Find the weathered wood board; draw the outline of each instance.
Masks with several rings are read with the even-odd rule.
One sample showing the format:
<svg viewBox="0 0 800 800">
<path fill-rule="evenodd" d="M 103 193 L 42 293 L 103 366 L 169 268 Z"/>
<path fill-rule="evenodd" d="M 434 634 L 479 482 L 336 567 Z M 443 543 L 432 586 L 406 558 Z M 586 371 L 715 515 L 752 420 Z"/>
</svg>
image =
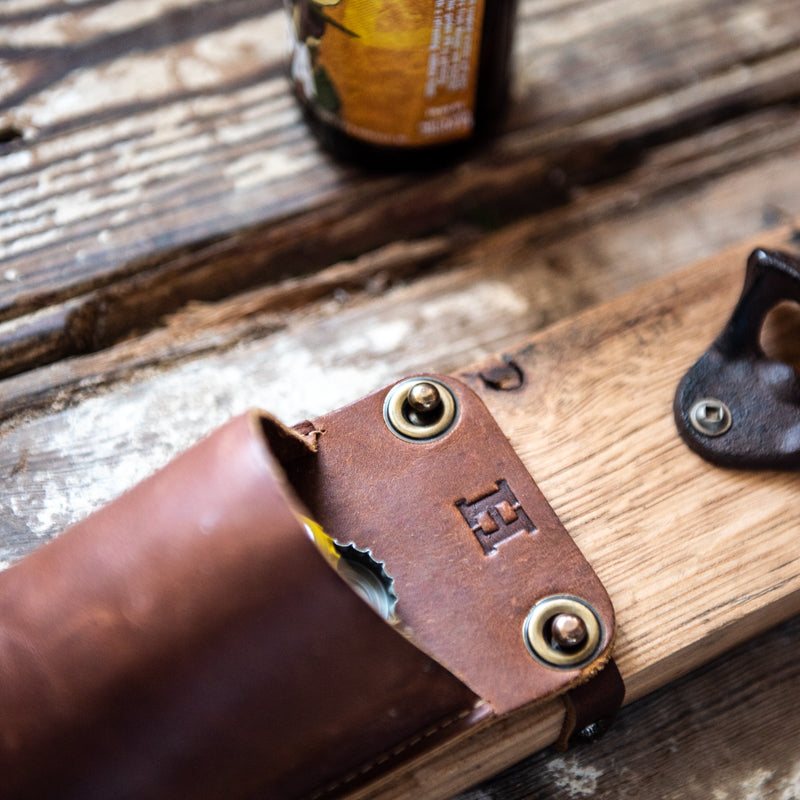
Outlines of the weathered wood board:
<svg viewBox="0 0 800 800">
<path fill-rule="evenodd" d="M 598 743 L 563 754 L 544 752 L 458 796 L 458 800 L 617 800 L 621 798 L 668 798 L 672 800 L 792 800 L 800 795 L 800 723 L 796 706 L 800 691 L 800 661 L 797 657 L 800 634 L 800 617 L 721 657 L 712 664 L 624 709 L 612 730 Z"/>
<path fill-rule="evenodd" d="M 724 471 L 706 464 L 682 445 L 671 421 L 671 399 L 678 378 L 721 327 L 737 296 L 746 256 L 753 242 L 723 255 L 547 329 L 510 353 L 527 378 L 520 392 L 495 392 L 476 377 L 486 365 L 469 368 L 465 375 L 482 395 L 517 450 L 610 591 L 620 619 L 617 658 L 628 685 L 628 700 L 633 701 L 800 609 L 800 555 L 796 541 L 796 481 L 793 473 L 756 473 Z M 551 742 L 560 726 L 561 704 L 554 702 L 484 729 L 469 741 L 356 796 L 375 798 L 419 797 L 444 798 Z M 130 431 L 138 421 L 130 417 L 142 403 L 124 403 L 117 397 L 95 399 Z M 759 237 L 763 245 L 790 245 L 790 230 Z M 101 416 L 83 417 L 88 428 L 78 435 L 96 437 Z M 137 467 L 136 459 L 122 452 L 116 439 L 117 464 Z M 158 428 L 149 426 L 137 434 L 145 444 L 158 438 Z M 162 399 L 174 384 L 174 376 L 157 377 Z M 38 470 L 30 458 L 21 470 Z M 44 417 L 29 424 L 51 424 Z M 81 453 L 70 453 L 77 467 Z"/>
<path fill-rule="evenodd" d="M 515 100 L 503 135 L 486 151 L 458 169 L 412 177 L 364 176 L 330 162 L 314 145 L 291 98 L 285 76 L 284 19 L 278 0 L 216 3 L 205 0 L 118 0 L 110 3 L 5 3 L 0 12 L 0 59 L 4 60 L 0 104 L 0 178 L 4 202 L 0 214 L 0 259 L 3 263 L 0 309 L 3 375 L 105 346 L 157 321 L 190 299 L 214 299 L 290 274 L 316 269 L 402 238 L 422 236 L 467 219 L 502 219 L 567 202 L 581 187 L 635 168 L 644 147 L 756 109 L 794 101 L 800 93 L 800 22 L 793 0 L 734 2 L 667 0 L 643 5 L 611 0 L 583 5 L 522 0 L 518 27 Z"/>
<path fill-rule="evenodd" d="M 0 565 L 13 561 L 133 484 L 223 420 L 250 405 L 266 406 L 290 422 L 329 410 L 404 374 L 425 370 L 456 371 L 495 352 L 511 352 L 538 330 L 738 243 L 796 245 L 800 205 L 800 18 L 793 0 L 662 0 L 647 4 L 521 0 L 514 102 L 500 137 L 468 162 L 432 175 L 370 176 L 332 162 L 317 149 L 301 122 L 284 77 L 283 22 L 278 0 L 94 0 L 65 4 L 44 0 L 4 0 L 0 15 L 0 376 L 0 503 Z M 619 655 L 634 699 L 794 609 L 797 571 L 787 562 L 766 581 L 758 563 L 777 554 L 749 549 L 748 523 L 778 544 L 797 516 L 788 511 L 775 522 L 767 502 L 736 517 L 743 478 L 696 463 L 673 497 L 648 492 L 648 481 L 689 463 L 673 440 L 663 398 L 691 344 L 702 350 L 707 341 L 688 341 L 692 304 L 669 311 L 673 297 L 639 292 L 639 316 L 633 330 L 620 329 L 624 302 L 541 333 L 539 350 L 521 354 L 542 398 L 535 415 L 495 409 L 532 471 L 609 584 L 624 620 Z M 462 796 L 462 800 L 644 796 L 723 800 L 800 797 L 797 620 L 698 674 L 625 709 L 618 729 L 599 745 L 563 756 L 540 755 Z M 513 720 L 365 797 L 447 797 L 555 738 L 561 708 L 554 706 Z M 719 285 L 695 270 L 676 280 L 674 292 L 728 298 L 698 316 L 709 329 L 738 290 L 747 244 L 729 263 L 734 276 Z M 708 585 L 688 592 L 684 603 L 719 608 L 682 619 L 680 606 L 658 601 L 658 586 L 704 579 Z M 637 393 L 650 349 L 673 332 L 682 345 L 660 360 L 645 403 Z M 656 526 L 671 516 L 687 543 L 670 561 L 659 562 Z M 791 493 L 791 476 L 759 476 L 756 494 Z M 755 587 L 732 608 L 722 594 L 736 579 Z M 565 373 L 560 359 L 579 352 L 586 368 Z M 738 547 L 742 569 L 734 575 L 720 567 Z M 707 508 L 690 489 L 698 483 L 717 500 Z M 709 514 L 728 524 L 716 539 L 705 523 Z M 585 470 L 597 471 L 595 490 L 586 492 Z M 643 588 L 632 589 L 629 572 L 640 574 Z"/>
<path fill-rule="evenodd" d="M 618 637 L 615 658 L 626 681 L 626 703 L 635 701 L 742 642 L 800 612 L 800 543 L 797 538 L 797 482 L 795 473 L 723 470 L 707 463 L 686 448 L 678 436 L 672 417 L 672 398 L 679 379 L 724 325 L 739 293 L 743 264 L 752 245 L 747 244 L 543 331 L 508 354 L 526 377 L 521 388 L 497 392 L 480 378 L 499 362 L 495 358 L 462 373 L 479 393 L 609 591 L 617 611 Z M 354 796 L 361 798 L 443 797 L 555 740 L 563 710 L 557 700 L 483 728 L 475 737 Z"/>
<path fill-rule="evenodd" d="M 98 385 L 131 374 L 133 370 L 190 358 L 286 327 L 285 311 L 307 307 L 312 300 L 335 294 L 338 298 L 381 294 L 398 282 L 446 270 L 454 276 L 437 290 L 443 295 L 460 282 L 467 287 L 477 276 L 499 278 L 523 294 L 529 305 L 523 333 L 605 299 L 776 224 L 800 217 L 796 187 L 800 181 L 800 129 L 792 112 L 780 109 L 761 112 L 649 150 L 632 172 L 614 182 L 580 190 L 567 205 L 523 217 L 496 229 L 464 224 L 420 240 L 400 240 L 315 275 L 240 294 L 212 304 L 195 303 L 163 320 L 151 335 L 132 338 L 93 357 L 58 361 L 49 369 L 28 372 L 4 383 L 3 419 L 21 409 L 44 404 L 79 381 Z M 25 318 L 33 327 L 21 326 L 19 346 L 7 341 L 0 354 L 16 364 L 16 355 L 27 353 L 41 320 Z M 499 326 L 493 339 L 500 342 L 506 333 Z M 456 337 L 449 337 L 450 347 L 459 348 Z M 80 312 L 75 314 L 81 325 L 88 324 Z"/>
</svg>

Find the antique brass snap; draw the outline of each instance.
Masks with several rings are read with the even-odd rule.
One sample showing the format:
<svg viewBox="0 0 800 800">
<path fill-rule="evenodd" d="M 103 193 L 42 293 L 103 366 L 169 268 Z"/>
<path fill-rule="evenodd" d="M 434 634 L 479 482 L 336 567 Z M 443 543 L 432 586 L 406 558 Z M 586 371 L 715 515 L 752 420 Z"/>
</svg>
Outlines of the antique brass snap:
<svg viewBox="0 0 800 800">
<path fill-rule="evenodd" d="M 585 601 L 569 596 L 560 595 L 546 598 L 537 603 L 528 615 L 524 625 L 524 642 L 530 653 L 538 660 L 546 665 L 558 668 L 575 668 L 591 661 L 597 650 L 601 637 L 601 630 L 597 615 Z"/>
<path fill-rule="evenodd" d="M 428 441 L 443 435 L 452 425 L 457 415 L 457 403 L 451 390 L 439 380 L 425 377 L 408 379 L 396 385 L 389 391 L 384 404 L 384 418 L 389 429 L 399 438 L 410 441 Z"/>
</svg>

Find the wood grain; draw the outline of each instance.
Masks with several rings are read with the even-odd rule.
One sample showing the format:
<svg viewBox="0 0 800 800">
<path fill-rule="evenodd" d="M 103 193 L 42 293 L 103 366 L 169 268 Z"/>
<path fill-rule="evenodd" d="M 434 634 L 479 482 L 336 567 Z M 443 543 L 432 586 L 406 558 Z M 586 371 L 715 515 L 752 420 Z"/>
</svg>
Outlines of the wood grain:
<svg viewBox="0 0 800 800">
<path fill-rule="evenodd" d="M 796 535 L 796 476 L 792 473 L 719 470 L 696 457 L 681 442 L 672 419 L 672 397 L 679 378 L 723 326 L 736 299 L 749 244 L 550 328 L 507 354 L 525 375 L 524 385 L 516 391 L 494 391 L 479 378 L 498 362 L 495 358 L 463 373 L 484 400 L 610 593 L 617 611 L 618 637 L 615 657 L 626 682 L 626 702 L 633 702 L 762 631 L 800 612 L 800 548 Z M 560 710 L 553 701 L 542 708 L 523 710 L 495 725 L 487 725 L 471 739 L 354 796 L 359 798 L 446 797 L 471 783 L 483 768 L 489 773 L 552 740 Z M 469 775 L 458 771 L 462 764 L 469 764 Z"/>
<path fill-rule="evenodd" d="M 794 521 L 795 480 L 793 474 L 728 472 L 707 465 L 680 444 L 671 419 L 671 396 L 679 376 L 721 326 L 737 295 L 746 254 L 754 243 L 747 243 L 720 257 L 545 330 L 520 347 L 507 349 L 528 378 L 522 393 L 490 391 L 476 376 L 494 362 L 467 369 L 466 375 L 480 391 L 517 450 L 610 591 L 619 617 L 618 658 L 632 701 L 714 657 L 726 649 L 800 610 L 800 572 Z M 84 403 L 79 417 L 64 411 L 57 424 L 82 419 L 85 429 L 58 430 L 50 417 L 6 434 L 12 476 L 26 476 L 47 492 L 60 483 L 67 492 L 78 471 L 90 479 L 83 492 L 97 491 L 97 466 L 107 472 L 107 487 L 149 468 L 199 421 L 186 403 L 179 432 L 162 399 L 128 396 L 118 390 L 114 396 Z M 555 703 L 521 712 L 357 795 L 362 798 L 447 797 L 551 742 L 560 726 L 561 704 Z M 787 245 L 790 230 L 758 237 L 761 245 Z M 185 374 L 157 379 L 164 393 L 176 390 Z M 66 459 L 71 466 L 59 475 L 46 471 L 53 458 Z M 124 420 L 141 442 L 139 451 L 116 425 Z M 4 515 L 5 525 L 23 522 L 19 515 Z M 202 424 L 216 423 L 205 406 Z M 289 356 L 296 359 L 302 352 L 294 341 Z M 247 384 L 248 377 L 239 369 L 237 378 Z M 58 514 L 45 521 L 58 525 Z M 9 543 L 16 532 L 6 529 Z M 165 415 L 165 425 L 152 424 Z"/>
<path fill-rule="evenodd" d="M 742 266 L 752 242 L 662 282 L 649 285 L 608 306 L 554 326 L 511 355 L 529 380 L 519 394 L 488 391 L 472 379 L 518 452 L 613 596 L 621 624 L 616 653 L 632 700 L 751 634 L 767 618 L 776 622 L 799 610 L 800 554 L 795 535 L 796 478 L 792 473 L 758 473 L 716 469 L 689 452 L 676 434 L 671 403 L 679 379 L 725 323 L 740 291 Z M 674 585 L 682 587 L 679 600 L 662 601 Z"/>
<path fill-rule="evenodd" d="M 612 730 L 599 743 L 564 754 L 540 753 L 460 796 L 457 800 L 574 800 L 616 800 L 623 797 L 674 798 L 684 800 L 792 800 L 800 788 L 800 723 L 795 704 L 800 691 L 800 662 L 799 658 L 800 618 L 796 618 L 676 682 L 623 710 Z"/>
<path fill-rule="evenodd" d="M 619 636 L 617 655 L 631 702 L 800 609 L 800 556 L 794 532 L 796 483 L 793 474 L 722 471 L 701 461 L 684 447 L 676 435 L 671 416 L 672 393 L 680 375 L 698 355 L 698 341 L 710 341 L 722 325 L 738 293 L 737 277 L 747 253 L 747 246 L 550 329 L 510 354 L 528 378 L 520 392 L 491 392 L 476 376 L 492 364 L 479 365 L 467 373 L 609 590 L 618 612 Z M 543 744 L 553 732 L 554 707 L 520 714 L 515 722 L 484 730 L 475 740 L 451 755 L 357 797 L 444 797 L 458 788 L 457 764 L 467 763 L 476 771 L 494 755 L 494 745 L 502 740 L 500 757 L 521 758 L 511 742 Z"/>
<path fill-rule="evenodd" d="M 673 381 L 702 349 L 739 289 L 746 251 L 755 244 L 790 247 L 798 241 L 800 157 L 800 21 L 793 0 L 659 0 L 647 4 L 522 0 L 513 105 L 500 138 L 463 165 L 424 176 L 369 176 L 329 161 L 308 137 L 283 77 L 283 22 L 278 0 L 90 0 L 67 4 L 44 0 L 4 0 L 0 15 L 0 373 L 0 421 L 0 567 L 12 562 L 136 482 L 231 415 L 251 405 L 265 406 L 290 422 L 334 408 L 406 373 L 457 370 L 497 352 L 516 356 L 527 377 L 525 406 L 476 382 L 543 488 L 607 583 L 621 613 L 620 660 L 635 699 L 798 610 L 791 475 L 742 475 L 708 467 L 676 442 L 667 409 Z M 634 702 L 609 740 L 565 757 L 544 753 L 462 796 L 462 800 L 646 796 L 725 800 L 788 800 L 799 793 L 796 620 L 671 689 Z M 562 709 L 555 703 L 510 718 L 360 794 L 371 798 L 446 798 L 554 740 Z M 697 267 L 599 310 L 592 307 L 745 240 L 720 267 Z M 774 317 L 768 347 L 790 361 L 796 319 Z"/>
<path fill-rule="evenodd" d="M 503 343 L 626 290 L 774 224 L 800 218 L 796 187 L 800 181 L 800 134 L 793 112 L 772 108 L 649 150 L 638 166 L 622 179 L 577 191 L 569 203 L 546 212 L 524 216 L 498 229 L 462 224 L 425 239 L 398 241 L 315 274 L 238 294 L 214 303 L 192 302 L 151 331 L 81 358 L 60 360 L 84 340 L 96 341 L 99 316 L 91 310 L 104 302 L 103 295 L 56 304 L 34 315 L 0 326 L 0 372 L 6 362 L 12 372 L 23 363 L 24 353 L 56 360 L 46 368 L 31 370 L 1 383 L 0 420 L 46 407 L 55 396 L 84 394 L 134 377 L 143 369 L 173 364 L 259 338 L 286 327 L 286 312 L 327 296 L 343 300 L 362 290 L 374 299 L 402 281 L 436 272 L 443 276 L 435 291 L 442 297 L 489 276 L 499 276 L 526 300 L 527 312 L 522 328 L 508 316 L 475 334 Z M 140 311 L 141 297 L 119 302 L 135 320 Z M 222 270 L 229 258 L 218 251 L 215 266 Z M 461 345 L 450 335 L 448 341 L 454 355 Z M 423 291 L 418 302 L 431 302 Z M 482 353 L 491 352 L 487 339 Z"/>
<path fill-rule="evenodd" d="M 305 130 L 283 76 L 283 17 L 278 3 L 243 0 L 221 4 L 198 0 L 118 0 L 105 4 L 6 6 L 0 16 L 0 53 L 4 66 L 0 175 L 5 203 L 0 213 L 0 258 L 3 262 L 0 319 L 13 320 L 57 303 L 74 302 L 68 309 L 25 321 L 5 358 L 6 374 L 68 355 L 104 347 L 194 299 L 214 299 L 285 276 L 329 265 L 401 238 L 422 236 L 461 220 L 560 205 L 576 187 L 630 170 L 644 141 L 664 140 L 751 109 L 797 99 L 800 92 L 799 22 L 791 0 L 731 3 L 663 1 L 643 7 L 611 0 L 587 7 L 523 0 L 520 13 L 515 104 L 504 133 L 490 149 L 459 170 L 402 178 L 364 177 L 325 159 Z"/>
</svg>

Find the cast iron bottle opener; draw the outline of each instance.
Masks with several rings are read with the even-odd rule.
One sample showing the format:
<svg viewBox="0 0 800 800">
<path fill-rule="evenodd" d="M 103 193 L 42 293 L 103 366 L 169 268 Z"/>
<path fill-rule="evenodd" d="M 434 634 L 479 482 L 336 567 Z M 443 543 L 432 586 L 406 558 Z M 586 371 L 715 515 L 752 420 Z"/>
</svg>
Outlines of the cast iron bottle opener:
<svg viewBox="0 0 800 800">
<path fill-rule="evenodd" d="M 712 345 L 687 373 L 679 384 L 674 403 L 675 418 L 680 434 L 689 447 L 710 461 L 723 466 L 743 468 L 796 468 L 800 466 L 800 378 L 792 366 L 767 356 L 760 343 L 760 335 L 767 314 L 782 301 L 800 302 L 800 260 L 785 253 L 758 249 L 749 256 L 743 290 L 730 319 Z"/>
</svg>

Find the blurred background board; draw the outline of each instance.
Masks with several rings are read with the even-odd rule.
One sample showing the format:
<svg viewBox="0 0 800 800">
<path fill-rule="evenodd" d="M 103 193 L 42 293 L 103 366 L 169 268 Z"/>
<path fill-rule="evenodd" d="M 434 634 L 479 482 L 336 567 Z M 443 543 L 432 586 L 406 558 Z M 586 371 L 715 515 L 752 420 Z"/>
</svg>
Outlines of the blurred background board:
<svg viewBox="0 0 800 800">
<path fill-rule="evenodd" d="M 406 373 L 427 369 L 452 371 L 507 348 L 537 330 L 775 227 L 787 228 L 786 248 L 800 213 L 800 17 L 795 0 L 626 3 L 521 0 L 513 104 L 501 133 L 489 146 L 453 168 L 423 175 L 367 175 L 333 162 L 319 150 L 304 127 L 285 78 L 285 21 L 276 0 L 127 0 L 57 3 L 46 0 L 5 0 L 0 9 L 0 456 L 0 558 L 8 564 L 131 485 L 231 415 L 253 404 L 271 409 L 289 422 L 324 412 Z M 464 798 L 659 796 L 726 799 L 800 796 L 800 722 L 797 718 L 797 625 L 792 623 L 712 670 L 626 710 L 619 731 L 597 747 L 566 756 L 541 755 Z M 720 703 L 720 685 L 738 702 Z M 766 729 L 781 731 L 766 748 Z"/>
<path fill-rule="evenodd" d="M 308 272 L 395 241 L 463 225 L 495 226 L 532 212 L 570 204 L 584 188 L 641 170 L 656 148 L 719 128 L 682 155 L 672 181 L 691 181 L 699 170 L 720 172 L 739 162 L 790 148 L 798 142 L 792 111 L 800 86 L 800 21 L 793 0 L 734 2 L 674 0 L 643 5 L 607 0 L 599 3 L 521 2 L 518 28 L 515 102 L 503 134 L 489 150 L 457 169 L 409 178 L 367 177 L 333 164 L 316 149 L 287 90 L 285 75 L 285 20 L 278 0 L 167 0 L 61 3 L 8 1 L 0 11 L 0 57 L 4 58 L 0 103 L 3 203 L 0 249 L 4 265 L 0 336 L 5 374 L 111 343 L 158 320 L 191 299 L 213 300 L 281 277 Z"/>
</svg>

